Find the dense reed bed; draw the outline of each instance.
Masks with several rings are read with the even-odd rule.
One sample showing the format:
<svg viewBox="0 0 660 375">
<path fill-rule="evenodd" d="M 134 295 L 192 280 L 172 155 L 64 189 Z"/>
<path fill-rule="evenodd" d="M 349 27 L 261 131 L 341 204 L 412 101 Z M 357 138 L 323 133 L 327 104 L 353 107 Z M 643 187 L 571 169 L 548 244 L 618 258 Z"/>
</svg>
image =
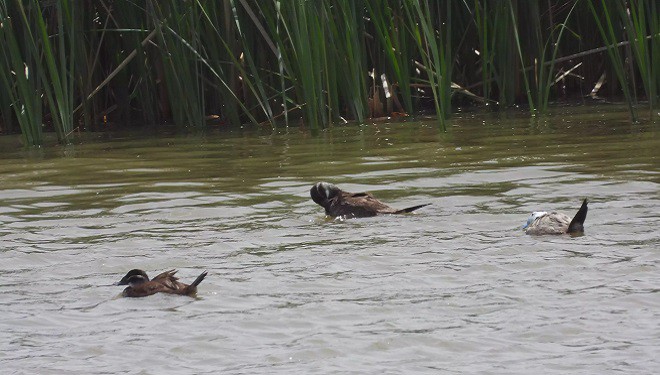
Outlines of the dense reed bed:
<svg viewBox="0 0 660 375">
<path fill-rule="evenodd" d="M 660 88 L 660 11 L 656 0 L 436 0 L 264 0 L 183 0 L 140 1 L 118 0 L 78 1 L 0 0 L 0 132 L 22 132 L 26 145 L 40 145 L 43 129 L 56 131 L 60 142 L 67 143 L 74 132 L 103 129 L 108 123 L 121 125 L 174 123 L 182 126 L 203 127 L 212 124 L 265 124 L 271 126 L 300 124 L 317 129 L 338 122 L 388 116 L 435 114 L 442 128 L 456 106 L 474 105 L 504 108 L 519 104 L 528 107 L 532 116 L 544 113 L 551 102 L 622 98 L 628 103 L 633 121 L 637 119 L 638 100 L 645 100 L 650 108 L 657 107 Z"/>
</svg>

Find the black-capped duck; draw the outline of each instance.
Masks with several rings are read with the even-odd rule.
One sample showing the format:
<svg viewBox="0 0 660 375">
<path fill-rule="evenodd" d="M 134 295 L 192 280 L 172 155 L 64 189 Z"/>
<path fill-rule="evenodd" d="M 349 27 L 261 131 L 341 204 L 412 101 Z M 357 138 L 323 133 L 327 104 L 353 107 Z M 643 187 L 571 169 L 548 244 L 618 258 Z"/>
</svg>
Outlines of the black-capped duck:
<svg viewBox="0 0 660 375">
<path fill-rule="evenodd" d="M 343 191 L 333 184 L 325 182 L 318 182 L 310 189 L 310 194 L 313 201 L 324 208 L 326 215 L 334 217 L 342 217 L 346 218 L 357 217 L 369 217 L 381 214 L 393 214 L 408 213 L 429 205 L 430 204 L 424 204 L 402 209 L 395 209 L 381 202 L 368 193 L 352 193 Z"/>
<path fill-rule="evenodd" d="M 116 285 L 128 285 L 121 294 L 125 297 L 143 297 L 159 293 L 164 293 L 191 296 L 195 296 L 197 291 L 197 287 L 207 275 L 206 271 L 199 275 L 193 283 L 189 285 L 179 282 L 175 275 L 177 271 L 173 270 L 166 271 L 158 275 L 150 280 L 145 271 L 137 269 L 133 269 L 126 274 Z"/>
<path fill-rule="evenodd" d="M 526 234 L 535 235 L 575 233 L 582 233 L 584 230 L 584 222 L 586 218 L 588 209 L 588 200 L 584 199 L 583 203 L 577 213 L 572 219 L 568 216 L 562 213 L 553 212 L 549 213 L 545 212 L 533 212 L 529 217 L 523 229 L 525 230 Z"/>
</svg>

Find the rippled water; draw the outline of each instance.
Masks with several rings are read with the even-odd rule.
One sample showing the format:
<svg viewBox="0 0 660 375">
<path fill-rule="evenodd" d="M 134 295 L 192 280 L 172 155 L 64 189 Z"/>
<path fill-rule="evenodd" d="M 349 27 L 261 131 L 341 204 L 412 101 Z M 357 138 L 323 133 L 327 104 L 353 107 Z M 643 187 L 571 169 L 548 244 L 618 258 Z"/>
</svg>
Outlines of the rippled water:
<svg viewBox="0 0 660 375">
<path fill-rule="evenodd" d="M 204 135 L 158 136 L 100 135 L 75 146 L 26 151 L 16 147 L 16 137 L 0 139 L 0 367 L 4 373 L 268 374 L 531 373 L 659 373 L 660 338 L 660 143 L 655 125 L 628 125 L 625 112 L 601 113 L 594 109 L 567 115 L 561 111 L 536 123 L 521 115 L 459 115 L 447 133 L 438 132 L 433 123 L 345 125 L 315 134 L 296 128 L 276 131 L 218 130 Z M 367 190 L 396 207 L 433 203 L 413 214 L 330 222 L 309 198 L 309 187 L 318 180 L 332 181 L 350 192 Z M 152 274 L 176 267 L 183 281 L 190 282 L 205 269 L 210 274 L 199 287 L 198 298 L 158 295 L 141 299 L 117 298 L 123 287 L 112 286 L 131 268 L 141 268 Z M 591 200 L 584 237 L 530 237 L 519 229 L 532 210 L 559 210 L 572 216 L 585 196 Z"/>
</svg>

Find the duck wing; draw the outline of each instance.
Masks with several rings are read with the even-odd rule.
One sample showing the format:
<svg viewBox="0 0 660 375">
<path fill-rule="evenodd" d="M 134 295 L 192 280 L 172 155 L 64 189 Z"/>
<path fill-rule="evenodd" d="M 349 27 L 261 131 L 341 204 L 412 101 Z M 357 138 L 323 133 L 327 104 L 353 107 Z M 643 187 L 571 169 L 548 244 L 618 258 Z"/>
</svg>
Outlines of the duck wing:
<svg viewBox="0 0 660 375">
<path fill-rule="evenodd" d="M 396 210 L 386 205 L 368 193 L 354 193 L 342 192 L 342 194 L 333 199 L 332 203 L 328 208 L 327 213 L 332 216 L 357 217 L 370 217 L 382 213 L 394 213 Z"/>
<path fill-rule="evenodd" d="M 166 271 L 158 275 L 152 279 L 152 282 L 158 283 L 170 291 L 160 291 L 163 292 L 175 292 L 185 288 L 187 285 L 182 283 L 178 281 L 179 279 L 175 275 L 178 271 L 174 269 Z"/>
<path fill-rule="evenodd" d="M 349 203 L 356 206 L 363 207 L 376 212 L 381 213 L 393 212 L 397 210 L 385 204 L 376 198 L 372 194 L 365 192 L 361 193 L 348 193 L 346 197 L 343 199 L 345 203 Z"/>
<path fill-rule="evenodd" d="M 160 281 L 168 279 L 177 279 L 174 275 L 178 272 L 175 268 L 171 270 L 165 271 L 159 274 L 152 279 L 152 281 Z"/>
</svg>

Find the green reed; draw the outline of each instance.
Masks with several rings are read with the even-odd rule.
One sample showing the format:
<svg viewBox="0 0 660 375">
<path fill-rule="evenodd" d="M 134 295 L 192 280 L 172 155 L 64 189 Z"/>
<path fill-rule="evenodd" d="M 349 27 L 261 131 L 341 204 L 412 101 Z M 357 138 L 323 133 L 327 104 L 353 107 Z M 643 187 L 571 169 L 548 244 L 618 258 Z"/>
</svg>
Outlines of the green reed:
<svg viewBox="0 0 660 375">
<path fill-rule="evenodd" d="M 0 38 L 3 47 L 2 60 L 2 69 L 0 69 L 0 79 L 16 118 L 26 145 L 37 146 L 42 143 L 42 103 L 41 99 L 42 81 L 37 71 L 39 51 L 35 49 L 34 45 L 27 43 L 25 39 L 32 36 L 23 29 L 22 18 L 27 18 L 26 9 L 19 7 L 12 7 L 4 0 L 0 5 Z M 21 10 L 26 16 L 21 18 Z M 28 8 L 28 15 L 32 9 Z"/>
<path fill-rule="evenodd" d="M 509 6 L 508 8 L 512 23 L 512 26 L 516 50 L 521 63 L 521 67 L 525 65 L 525 59 L 520 36 L 519 27 L 514 8 L 509 0 Z M 527 99 L 528 104 L 532 113 L 535 111 L 534 101 L 532 97 L 531 89 L 529 80 L 528 75 L 523 70 L 522 75 L 525 88 L 525 92 Z"/>
<path fill-rule="evenodd" d="M 405 2 L 407 13 L 413 36 L 419 50 L 419 54 L 426 71 L 436 113 L 441 127 L 446 130 L 445 121 L 451 113 L 451 81 L 454 58 L 451 46 L 451 1 L 430 3 L 426 1 L 420 2 Z"/>
<path fill-rule="evenodd" d="M 327 16 L 321 6 L 321 2 L 313 2 L 302 0 L 293 1 L 280 3 L 280 20 L 282 27 L 288 30 L 288 38 L 279 38 L 277 43 L 285 63 L 291 76 L 297 103 L 302 106 L 305 119 L 313 127 L 319 127 L 326 123 L 329 117 L 326 112 L 325 104 L 329 102 L 330 96 L 327 90 L 327 53 L 325 39 L 325 23 Z"/>
<path fill-rule="evenodd" d="M 38 70 L 48 84 L 44 85 L 44 91 L 53 120 L 54 128 L 61 143 L 68 143 L 74 127 L 73 111 L 74 107 L 74 65 L 76 57 L 76 43 L 74 38 L 76 25 L 73 14 L 77 6 L 64 1 L 55 3 L 54 10 L 57 27 L 56 37 L 51 40 L 46 22 L 42 15 L 37 15 L 33 18 L 36 22 L 39 41 L 42 45 L 43 60 L 46 70 L 45 72 L 41 64 Z M 33 48 L 39 48 L 36 39 L 29 38 Z M 39 9 L 39 0 L 33 0 L 33 7 Z M 23 11 L 24 21 L 28 26 L 30 22 Z"/>
<path fill-rule="evenodd" d="M 240 50 L 236 28 L 232 26 L 234 18 L 230 1 L 220 1 L 205 3 L 196 2 L 200 12 L 200 43 L 203 47 L 204 56 L 199 58 L 205 66 L 208 73 L 206 77 L 208 81 L 206 93 L 207 97 L 207 113 L 216 116 L 222 112 L 233 123 L 241 123 L 240 114 L 242 110 L 236 97 L 239 90 L 239 81 L 237 73 L 240 65 L 238 55 Z"/>
<path fill-rule="evenodd" d="M 503 107 L 507 107 L 515 104 L 519 83 L 521 79 L 519 58 L 520 46 L 511 30 L 515 30 L 515 17 L 511 17 L 512 11 L 512 5 L 510 1 L 483 1 L 475 0 L 474 4 L 475 22 L 478 35 L 478 44 L 475 48 L 479 53 L 482 93 L 484 97 L 493 99 Z"/>
<path fill-rule="evenodd" d="M 212 124 L 266 124 L 273 126 L 300 124 L 317 129 L 339 122 L 402 114 L 435 113 L 442 128 L 456 106 L 496 102 L 502 107 L 522 104 L 533 113 L 543 113 L 553 101 L 587 96 L 603 73 L 608 76 L 602 96 L 624 96 L 636 121 L 634 106 L 638 96 L 648 100 L 650 108 L 657 108 L 660 89 L 660 18 L 656 0 L 609 1 L 599 0 L 556 1 L 476 0 L 459 2 L 448 0 L 269 0 L 117 1 L 80 2 L 65 0 L 55 2 L 0 0 L 0 131 L 9 132 L 18 127 L 28 145 L 42 144 L 42 127 L 56 132 L 61 143 L 69 142 L 75 130 L 98 130 L 111 123 L 126 126 L 172 122 L 183 127 L 202 127 Z M 608 61 L 593 57 L 608 53 Z"/>
<path fill-rule="evenodd" d="M 197 8 L 176 0 L 155 2 L 148 3 L 153 7 L 152 15 L 154 25 L 159 32 L 158 37 L 160 58 L 163 68 L 163 77 L 167 86 L 168 97 L 173 119 L 176 124 L 200 127 L 204 125 L 205 109 L 203 77 L 200 60 L 196 56 L 194 52 L 200 48 L 197 15 Z"/>
<path fill-rule="evenodd" d="M 103 19 L 103 25 L 95 24 L 90 25 L 94 32 L 88 35 L 92 46 L 103 45 L 99 39 L 115 47 L 111 57 L 115 63 L 113 71 L 105 77 L 114 76 L 108 83 L 108 94 L 113 95 L 116 101 L 122 103 L 117 110 L 116 118 L 128 123 L 138 121 L 153 125 L 170 118 L 169 114 L 174 112 L 170 106 L 171 99 L 169 93 L 174 93 L 174 90 L 167 90 L 168 81 L 165 77 L 165 60 L 162 56 L 165 44 L 158 41 L 164 39 L 162 25 L 156 14 L 157 10 L 148 1 L 143 8 L 117 7 L 113 14 L 107 14 Z M 94 62 L 95 66 L 99 64 L 99 51 L 95 50 L 88 58 Z M 94 82 L 85 85 L 86 89 L 94 88 Z M 128 110 L 132 106 L 140 109 L 137 111 Z M 89 72 L 94 75 L 94 68 Z M 85 91 L 88 96 L 92 91 Z"/>
<path fill-rule="evenodd" d="M 649 32 L 651 36 L 650 43 L 651 47 L 649 68 L 650 74 L 649 80 L 651 86 L 654 87 L 655 92 L 655 96 L 650 99 L 651 113 L 657 107 L 660 102 L 660 6 L 657 2 L 651 1 L 647 5 L 649 20 Z"/>
<path fill-rule="evenodd" d="M 398 89 L 394 91 L 401 97 L 405 111 L 410 112 L 414 111 L 411 89 L 411 83 L 415 69 L 413 64 L 414 58 L 411 53 L 413 40 L 407 31 L 407 23 L 402 14 L 402 10 L 396 6 L 398 2 L 385 0 L 377 0 L 373 1 L 366 1 L 365 5 L 368 10 L 368 15 L 372 21 L 368 28 L 375 34 L 375 38 L 368 47 L 371 53 L 371 65 L 369 69 L 373 76 L 374 84 L 371 91 L 372 103 L 376 103 L 377 95 L 375 82 L 383 73 L 398 83 Z"/>
<path fill-rule="evenodd" d="M 481 62 L 481 79 L 480 84 L 482 88 L 482 92 L 485 97 L 491 97 L 493 88 L 492 83 L 496 76 L 496 72 L 492 58 L 495 54 L 494 47 L 494 41 L 491 35 L 492 31 L 491 22 L 496 22 L 499 18 L 497 14 L 493 18 L 488 2 L 481 2 L 478 0 L 474 0 L 474 19 L 478 40 L 478 46 L 475 50 L 475 53 L 479 58 Z"/>
<path fill-rule="evenodd" d="M 660 92 L 660 87 L 658 84 L 658 69 L 660 69 L 660 61 L 657 61 L 658 53 L 658 49 L 660 49 L 660 16 L 657 14 L 658 6 L 656 1 L 636 0 L 638 1 L 631 1 L 628 8 L 624 7 L 622 3 L 617 2 L 617 12 L 626 31 L 634 57 L 634 61 L 644 88 L 649 104 L 651 116 L 653 116 L 653 109 L 658 99 L 658 92 Z M 655 61 L 653 59 L 654 57 L 650 50 L 656 50 Z M 651 38 L 647 37 L 649 34 Z"/>
<path fill-rule="evenodd" d="M 551 33 L 545 40 L 538 27 L 533 28 L 536 35 L 535 40 L 538 47 L 538 56 L 534 60 L 534 72 L 536 87 L 536 98 L 535 105 L 541 115 L 547 112 L 550 99 L 551 90 L 556 81 L 556 76 L 554 72 L 555 63 L 564 33 L 567 29 L 568 22 L 575 8 L 579 2 L 575 2 L 568 12 L 562 23 L 552 27 Z M 541 11 L 537 2 L 529 2 L 533 5 L 532 18 L 537 22 L 541 22 L 540 15 Z M 552 8 L 547 11 L 552 12 Z M 551 56 L 547 57 L 550 52 Z"/>
<path fill-rule="evenodd" d="M 249 106 L 260 109 L 261 113 L 272 123 L 273 116 L 269 100 L 265 92 L 263 80 L 260 79 L 260 70 L 251 53 L 241 54 L 241 46 L 249 43 L 259 41 L 250 33 L 244 31 L 251 29 L 252 21 L 248 18 L 242 18 L 237 8 L 231 6 L 232 1 L 226 0 L 221 3 L 216 2 L 196 3 L 199 8 L 201 25 L 199 34 L 201 49 L 195 49 L 188 43 L 182 42 L 199 60 L 205 69 L 205 78 L 208 86 L 204 93 L 210 98 L 206 103 L 214 116 L 225 117 L 232 123 L 237 124 L 242 122 L 241 115 L 254 124 L 258 123 L 257 114 Z"/>
<path fill-rule="evenodd" d="M 32 108 L 40 114 L 42 103 L 26 97 L 31 92 L 39 98 L 42 93 L 48 105 L 53 126 L 61 143 L 68 143 L 73 127 L 74 84 L 73 69 L 76 53 L 73 29 L 77 26 L 73 19 L 73 8 L 66 2 L 58 2 L 53 5 L 54 10 L 47 7 L 43 9 L 37 0 L 17 4 L 18 17 L 9 22 L 21 22 L 24 28 L 23 51 L 16 45 L 17 40 L 11 29 L 6 32 L 8 48 L 12 61 L 11 65 L 15 74 L 20 68 L 21 62 L 15 59 L 25 56 L 25 80 L 17 78 L 18 95 L 16 103 L 21 102 L 25 109 Z M 27 130 L 26 139 L 27 144 L 41 144 L 41 118 L 35 118 L 20 120 L 26 113 L 17 114 L 23 129 Z M 51 39 L 44 14 L 49 11 L 54 11 L 55 37 Z M 6 86 L 12 87 L 5 77 Z M 27 64 L 30 59 L 35 64 Z M 37 84 L 33 86 L 30 82 Z"/>
<path fill-rule="evenodd" d="M 628 78 L 625 72 L 624 59 L 617 45 L 619 41 L 619 37 L 622 33 L 620 28 L 616 26 L 615 15 L 612 14 L 611 3 L 601 0 L 601 7 L 597 10 L 594 4 L 594 0 L 588 0 L 589 6 L 592 12 L 600 33 L 603 39 L 606 43 L 608 47 L 607 52 L 610 58 L 611 63 L 626 100 L 633 122 L 637 122 L 637 115 L 634 106 L 636 102 L 635 92 L 630 89 L 628 82 Z M 601 11 L 602 13 L 602 21 L 601 18 Z"/>
<path fill-rule="evenodd" d="M 329 57 L 329 64 L 332 68 L 332 75 L 334 79 L 329 80 L 335 103 L 339 104 L 338 108 L 346 108 L 348 117 L 361 122 L 367 118 L 369 110 L 367 76 L 363 73 L 368 71 L 366 43 L 364 36 L 365 32 L 365 24 L 362 20 L 365 8 L 364 1 L 344 0 L 335 2 L 337 12 L 328 24 L 328 29 L 331 49 Z M 325 3 L 326 14 L 332 14 L 333 10 L 329 3 Z M 335 117 L 343 115 L 336 112 Z"/>
</svg>

